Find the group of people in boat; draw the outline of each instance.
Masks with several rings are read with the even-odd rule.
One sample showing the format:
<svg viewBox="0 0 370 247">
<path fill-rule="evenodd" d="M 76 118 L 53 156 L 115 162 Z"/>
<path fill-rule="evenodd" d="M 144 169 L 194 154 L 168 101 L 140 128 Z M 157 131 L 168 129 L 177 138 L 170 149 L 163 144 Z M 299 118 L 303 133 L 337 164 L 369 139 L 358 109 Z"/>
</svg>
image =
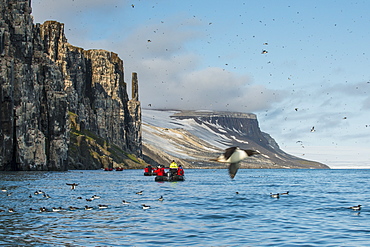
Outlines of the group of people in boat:
<svg viewBox="0 0 370 247">
<path fill-rule="evenodd" d="M 181 165 L 178 165 L 174 160 L 170 163 L 169 167 L 169 171 L 167 173 L 166 170 L 164 170 L 167 168 L 162 165 L 157 166 L 157 168 L 155 169 L 150 165 L 147 166 L 144 170 L 144 175 L 149 176 L 153 175 L 160 176 L 171 176 L 176 175 L 183 176 L 184 174 L 184 170 Z"/>
</svg>

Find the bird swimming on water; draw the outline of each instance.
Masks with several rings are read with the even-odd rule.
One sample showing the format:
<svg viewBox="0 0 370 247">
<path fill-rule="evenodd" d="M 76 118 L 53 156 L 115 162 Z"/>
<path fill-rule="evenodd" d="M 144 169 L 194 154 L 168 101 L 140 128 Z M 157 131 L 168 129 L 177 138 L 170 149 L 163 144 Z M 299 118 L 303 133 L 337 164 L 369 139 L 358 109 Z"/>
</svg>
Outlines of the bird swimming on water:
<svg viewBox="0 0 370 247">
<path fill-rule="evenodd" d="M 237 172 L 240 167 L 240 161 L 241 161 L 250 156 L 257 154 L 259 154 L 259 152 L 252 150 L 243 150 L 238 147 L 231 147 L 226 149 L 224 153 L 220 155 L 217 159 L 211 159 L 211 161 L 215 161 L 223 163 L 230 163 L 229 168 L 229 174 L 232 180 L 234 178 Z"/>
<path fill-rule="evenodd" d="M 361 206 L 363 205 L 359 205 L 355 206 L 349 207 L 349 209 L 352 209 L 356 211 L 361 210 Z"/>
<path fill-rule="evenodd" d="M 270 197 L 275 198 L 279 198 L 280 196 L 280 194 L 279 193 L 275 194 L 270 193 Z"/>
<path fill-rule="evenodd" d="M 58 212 L 63 210 L 63 208 L 62 207 L 58 207 L 57 209 L 57 207 L 53 207 L 52 210 L 54 212 Z"/>
</svg>

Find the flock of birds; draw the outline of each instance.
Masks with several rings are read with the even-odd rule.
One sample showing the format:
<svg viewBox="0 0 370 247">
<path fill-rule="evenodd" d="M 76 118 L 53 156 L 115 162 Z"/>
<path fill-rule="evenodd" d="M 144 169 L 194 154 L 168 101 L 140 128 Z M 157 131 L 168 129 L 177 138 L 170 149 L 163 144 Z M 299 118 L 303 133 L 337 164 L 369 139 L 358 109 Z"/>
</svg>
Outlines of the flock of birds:
<svg viewBox="0 0 370 247">
<path fill-rule="evenodd" d="M 45 207 L 41 207 L 37 209 L 35 208 L 29 208 L 30 211 L 49 212 L 57 212 L 69 210 L 72 211 L 81 209 L 84 210 L 92 210 L 95 208 L 87 205 L 82 208 L 74 207 L 75 206 L 70 206 L 66 208 L 58 207 L 47 208 Z M 287 196 L 289 195 L 289 191 L 285 191 L 287 192 L 272 194 L 274 193 L 270 193 L 270 197 L 278 199 L 282 196 Z M 46 198 L 50 198 L 46 192 L 39 190 L 38 190 L 34 192 L 35 197 L 36 196 L 40 196 L 40 195 Z M 360 211 L 362 205 L 356 205 L 354 206 L 348 207 L 348 209 L 352 209 L 354 211 Z M 98 199 L 102 197 L 95 195 L 94 195 L 90 198 L 84 199 L 87 201 L 92 201 Z M 106 209 L 110 206 L 103 204 L 98 204 L 97 209 Z M 146 210 L 151 208 L 151 206 L 145 204 L 141 204 L 142 209 Z M 121 204 L 125 205 L 129 205 L 132 203 L 123 199 Z M 8 208 L 7 212 L 11 213 L 15 213 L 17 211 L 13 208 Z M 68 184 L 66 185 L 70 185 L 72 190 L 74 190 L 78 184 Z M 164 202 L 164 197 L 160 196 L 157 200 L 162 202 L 163 200 Z M 143 195 L 143 191 L 139 191 L 135 193 L 138 195 Z M 5 188 L 0 191 L 4 192 L 8 192 Z M 0 208 L 0 212 L 4 212 L 7 210 L 1 209 Z M 234 192 L 238 195 L 241 194 L 238 192 Z M 11 196 L 11 192 L 6 195 Z M 82 199 L 82 197 L 77 197 L 77 199 Z M 30 198 L 32 198 L 32 195 L 29 195 Z"/>
<path fill-rule="evenodd" d="M 215 159 L 211 159 L 211 161 L 215 161 L 223 163 L 229 163 L 229 170 L 228 168 L 230 178 L 233 179 L 235 176 L 240 166 L 240 162 L 248 157 L 255 155 L 260 154 L 258 151 L 252 150 L 244 150 L 237 147 L 230 147 L 225 150 L 225 152 Z M 50 211 L 45 207 L 41 207 L 37 209 L 30 208 L 30 210 L 39 210 L 40 212 L 44 212 L 51 211 L 56 212 L 64 210 L 68 210 L 61 207 L 52 207 Z M 289 195 L 289 191 L 282 193 L 275 193 L 277 194 L 270 193 L 270 197 L 279 199 L 283 195 Z M 51 197 L 43 191 L 39 190 L 34 192 L 34 195 L 41 195 L 47 199 Z M 71 190 L 75 190 L 79 184 L 75 183 L 66 183 L 66 185 L 70 186 Z M 90 198 L 87 198 L 86 201 L 90 202 L 96 199 L 100 199 L 100 196 L 94 195 Z M 348 208 L 357 211 L 361 210 L 361 205 L 360 205 L 350 207 Z M 108 205 L 98 204 L 98 209 L 104 209 L 108 208 Z M 142 204 L 142 209 L 150 209 L 150 205 Z M 83 208 L 86 210 L 91 210 L 94 208 L 87 205 Z M 76 210 L 80 208 L 75 207 L 71 206 L 67 208 L 70 210 Z M 9 213 L 15 212 L 14 208 L 9 208 L 8 211 Z M 130 204 L 130 202 L 123 200 L 122 204 L 126 205 Z M 142 195 L 144 191 L 140 191 L 135 193 L 138 195 Z M 161 196 L 157 201 L 162 201 L 165 199 Z M 2 189 L 2 192 L 7 192 L 7 189 Z M 11 197 L 12 193 L 11 193 L 6 194 Z M 0 212 L 4 212 L 4 209 L 0 209 Z M 32 194 L 28 196 L 32 199 Z M 82 197 L 77 197 L 77 199 L 82 199 Z M 236 194 L 240 194 L 237 191 Z"/>
<path fill-rule="evenodd" d="M 86 205 L 85 206 L 80 208 L 74 206 L 70 206 L 66 208 L 60 207 L 50 207 L 48 208 L 44 206 L 43 207 L 35 208 L 29 208 L 29 211 L 48 212 L 56 212 L 65 211 L 70 210 L 68 211 L 81 210 L 106 209 L 109 208 L 109 205 L 103 204 L 99 204 L 95 207 Z M 33 194 L 28 195 L 29 198 L 38 197 L 40 196 L 46 199 L 52 198 L 44 191 L 40 190 L 36 190 Z M 95 200 L 102 198 L 98 195 L 94 195 L 89 198 L 85 198 L 86 203 L 87 202 L 91 202 Z M 0 213 L 5 212 L 13 213 L 18 212 L 13 208 L 8 208 L 7 210 L 5 209 L 0 209 Z M 66 183 L 66 185 L 70 186 L 72 191 L 76 189 L 76 187 L 80 184 L 74 183 Z M 0 190 L 5 193 L 10 197 L 13 193 L 10 192 L 6 189 L 4 188 Z M 145 204 L 141 204 L 142 209 L 150 209 L 150 206 Z M 125 200 L 121 200 L 123 205 L 128 205 L 132 203 L 130 202 Z M 157 200 L 162 202 L 163 200 L 164 202 L 164 197 L 160 196 Z M 139 191 L 135 193 L 138 195 L 143 195 L 143 191 Z M 79 196 L 80 197 L 76 197 L 77 200 L 83 200 L 83 198 Z"/>
</svg>

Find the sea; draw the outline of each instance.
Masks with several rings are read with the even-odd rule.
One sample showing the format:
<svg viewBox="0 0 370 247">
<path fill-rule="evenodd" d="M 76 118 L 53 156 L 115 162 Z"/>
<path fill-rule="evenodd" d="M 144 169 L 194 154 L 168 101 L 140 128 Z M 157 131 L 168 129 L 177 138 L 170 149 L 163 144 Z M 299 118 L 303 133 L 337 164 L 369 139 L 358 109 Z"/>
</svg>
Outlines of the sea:
<svg viewBox="0 0 370 247">
<path fill-rule="evenodd" d="M 144 176 L 142 170 L 107 171 L 99 170 L 75 170 L 64 172 L 0 172 L 0 209 L 4 210 L 0 215 L 0 246 L 7 246 L 370 246 L 370 170 L 323 169 L 240 169 L 234 180 L 230 179 L 226 169 L 185 169 L 186 180 L 182 182 L 155 182 L 153 176 Z M 361 210 L 355 211 L 349 207 L 362 204 Z M 78 183 L 74 190 L 66 184 Z M 279 198 L 271 198 L 271 194 L 281 193 Z M 150 209 L 143 209 L 142 204 L 149 205 Z M 39 212 L 42 207 L 46 208 L 46 212 Z M 79 208 L 70 211 L 69 206 Z M 131 203 L 123 205 L 123 200 Z M 105 204 L 108 208 L 98 208 Z M 85 206 L 93 209 L 85 211 Z M 61 211 L 52 211 L 59 207 Z M 163 195 L 164 201 L 158 200 Z M 95 196 L 94 200 L 86 200 Z M 141 195 L 135 193 L 142 191 Z"/>
</svg>

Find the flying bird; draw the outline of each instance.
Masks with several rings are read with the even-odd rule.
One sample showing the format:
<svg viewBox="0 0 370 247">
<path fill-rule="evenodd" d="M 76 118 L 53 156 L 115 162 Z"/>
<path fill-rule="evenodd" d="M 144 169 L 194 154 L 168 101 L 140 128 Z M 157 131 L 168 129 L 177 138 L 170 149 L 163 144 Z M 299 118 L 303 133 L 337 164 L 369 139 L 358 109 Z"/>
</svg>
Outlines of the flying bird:
<svg viewBox="0 0 370 247">
<path fill-rule="evenodd" d="M 311 132 L 315 132 L 314 125 L 311 129 Z"/>
<path fill-rule="evenodd" d="M 77 186 L 79 185 L 75 183 L 69 184 L 71 183 L 67 183 L 65 184 L 71 186 L 71 190 L 74 190 L 76 186 Z"/>
<path fill-rule="evenodd" d="M 226 149 L 224 153 L 220 155 L 217 159 L 211 159 L 211 161 L 215 161 L 223 163 L 230 163 L 229 168 L 229 174 L 232 180 L 234 178 L 240 166 L 240 161 L 241 161 L 250 156 L 257 154 L 259 154 L 259 152 L 252 150 L 243 150 L 238 147 L 231 147 L 227 149 Z"/>
</svg>

